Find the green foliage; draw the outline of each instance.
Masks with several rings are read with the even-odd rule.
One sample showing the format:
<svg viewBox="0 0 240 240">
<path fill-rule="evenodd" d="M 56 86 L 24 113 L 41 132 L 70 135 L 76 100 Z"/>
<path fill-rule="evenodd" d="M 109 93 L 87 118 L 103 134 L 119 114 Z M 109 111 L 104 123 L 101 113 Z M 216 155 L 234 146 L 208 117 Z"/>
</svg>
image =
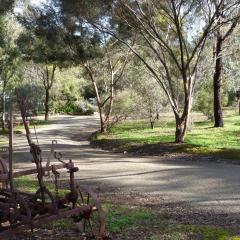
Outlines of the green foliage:
<svg viewBox="0 0 240 240">
<path fill-rule="evenodd" d="M 57 111 L 57 112 L 61 112 L 69 114 L 78 115 L 93 115 L 96 110 L 96 108 L 91 104 L 87 101 L 76 101 L 71 103 L 58 106 Z"/>
<path fill-rule="evenodd" d="M 0 15 L 4 15 L 5 14 L 10 10 L 12 9 L 15 1 L 13 0 L 0 0 Z"/>
<path fill-rule="evenodd" d="M 224 156 L 231 159 L 238 159 L 238 156 L 240 149 L 238 138 L 240 131 L 239 117 L 236 112 L 225 110 L 225 128 L 212 128 L 212 122 L 204 119 L 201 115 L 197 114 L 192 118 L 196 119 L 193 126 L 186 139 L 186 144 L 172 149 L 172 151 L 183 151 L 198 154 L 207 154 L 211 153 L 216 154 L 221 154 L 222 158 Z M 173 116 L 165 115 L 156 125 L 154 130 L 151 129 L 147 121 L 126 121 L 116 125 L 110 129 L 109 134 L 98 135 L 94 142 L 102 146 L 117 149 L 122 151 L 127 150 L 131 151 L 137 147 L 142 147 L 151 144 L 165 143 L 174 142 L 175 124 L 173 120 Z"/>
<path fill-rule="evenodd" d="M 197 95 L 195 104 L 194 108 L 198 111 L 201 111 L 204 115 L 208 117 L 208 119 L 213 120 L 213 89 L 211 81 L 210 81 L 206 84 L 203 87 L 197 91 Z M 221 96 L 222 98 L 222 103 L 223 107 L 227 106 L 229 101 L 228 100 L 228 93 L 224 92 L 223 92 Z"/>
<path fill-rule="evenodd" d="M 40 7 L 38 8 L 28 7 L 28 11 L 26 12 L 24 16 L 19 16 L 18 19 L 21 24 L 25 27 L 25 31 L 21 33 L 17 41 L 18 48 L 22 54 L 22 57 L 27 61 L 33 60 L 35 63 L 54 64 L 60 67 L 63 67 L 67 65 L 70 57 L 71 50 L 67 44 L 66 46 L 64 39 L 66 34 L 60 22 L 60 16 L 57 14 L 55 9 L 50 6 L 45 5 L 44 9 Z"/>
<path fill-rule="evenodd" d="M 112 114 L 115 116 L 119 117 L 124 116 L 122 117 L 127 117 L 132 115 L 134 111 L 134 107 L 135 103 L 133 94 L 130 90 L 127 90 L 119 92 L 117 95 L 116 95 L 114 103 L 113 110 Z"/>
<path fill-rule="evenodd" d="M 89 20 L 96 20 L 102 17 L 102 16 L 106 16 L 111 10 L 111 4 L 114 2 L 111 0 L 97 0 L 93 1 L 83 0 L 59 0 L 58 3 L 58 8 L 60 5 L 63 15 L 64 13 L 65 17 L 71 17 L 69 16 L 75 17 L 78 19 L 87 15 Z"/>
<path fill-rule="evenodd" d="M 28 83 L 24 83 L 17 87 L 16 90 L 20 98 L 25 100 L 25 105 L 28 112 L 33 114 L 37 116 L 40 111 L 43 111 L 44 97 L 44 91 L 43 87 L 38 85 Z"/>
</svg>

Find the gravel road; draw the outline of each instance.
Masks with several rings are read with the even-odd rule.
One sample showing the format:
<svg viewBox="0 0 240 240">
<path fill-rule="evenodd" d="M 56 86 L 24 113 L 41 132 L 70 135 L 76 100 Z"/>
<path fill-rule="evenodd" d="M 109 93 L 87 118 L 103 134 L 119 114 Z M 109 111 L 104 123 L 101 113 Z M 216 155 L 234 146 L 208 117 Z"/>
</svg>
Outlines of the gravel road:
<svg viewBox="0 0 240 240">
<path fill-rule="evenodd" d="M 73 159 L 80 170 L 77 174 L 77 178 L 81 183 L 93 185 L 98 191 L 103 193 L 116 192 L 139 192 L 159 196 L 166 202 L 179 203 L 198 208 L 229 213 L 238 213 L 240 204 L 240 165 L 229 164 L 197 160 L 192 161 L 190 157 L 169 154 L 168 156 L 149 157 L 133 156 L 126 154 L 119 154 L 92 148 L 87 140 L 90 133 L 97 129 L 98 125 L 98 115 L 94 116 L 58 116 L 54 118 L 54 124 L 38 129 L 37 131 L 40 144 L 45 153 L 44 159 L 50 148 L 51 139 L 58 140 L 58 145 L 57 150 L 61 151 L 66 159 Z M 28 168 L 33 166 L 24 134 L 15 136 L 15 162 L 14 166 L 16 171 Z"/>
</svg>

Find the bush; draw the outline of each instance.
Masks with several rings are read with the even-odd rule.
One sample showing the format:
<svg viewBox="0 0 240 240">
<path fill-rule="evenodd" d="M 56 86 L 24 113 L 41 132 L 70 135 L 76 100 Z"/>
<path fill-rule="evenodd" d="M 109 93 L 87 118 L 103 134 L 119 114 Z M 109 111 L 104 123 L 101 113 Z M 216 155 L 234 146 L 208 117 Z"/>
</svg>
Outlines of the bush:
<svg viewBox="0 0 240 240">
<path fill-rule="evenodd" d="M 69 103 L 64 103 L 62 102 L 58 104 L 55 108 L 55 111 L 59 113 L 62 113 L 74 115 L 92 115 L 96 111 L 96 107 L 87 101 L 85 100 L 81 101 L 77 101 Z"/>
<path fill-rule="evenodd" d="M 94 114 L 95 110 L 96 112 L 96 107 L 91 104 L 87 101 L 78 101 L 74 103 L 73 110 L 72 114 L 77 115 L 90 115 Z"/>
</svg>

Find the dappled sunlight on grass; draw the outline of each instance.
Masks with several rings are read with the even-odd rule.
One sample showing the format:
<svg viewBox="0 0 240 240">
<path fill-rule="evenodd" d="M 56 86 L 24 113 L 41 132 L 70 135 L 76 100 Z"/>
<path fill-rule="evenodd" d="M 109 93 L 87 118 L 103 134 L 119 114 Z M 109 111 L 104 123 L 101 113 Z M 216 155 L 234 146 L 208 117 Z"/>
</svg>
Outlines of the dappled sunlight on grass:
<svg viewBox="0 0 240 240">
<path fill-rule="evenodd" d="M 225 121 L 225 128 L 213 128 L 213 122 L 206 120 L 198 113 L 193 113 L 193 119 L 195 119 L 190 131 L 189 131 L 185 140 L 185 144 L 182 148 L 178 148 L 178 151 L 203 154 L 211 153 L 218 154 L 224 154 L 228 157 L 233 158 L 238 158 L 238 154 L 240 153 L 240 117 L 234 110 L 226 110 L 224 121 Z M 123 122 L 111 128 L 108 134 L 101 135 L 97 135 L 95 141 L 99 144 L 111 146 L 114 148 L 121 150 L 130 150 L 135 147 L 145 146 L 149 144 L 153 144 L 174 142 L 175 126 L 174 118 L 167 117 L 169 118 L 161 118 L 156 124 L 154 129 L 151 129 L 148 121 L 130 120 Z"/>
<path fill-rule="evenodd" d="M 144 239 L 148 239 L 152 240 L 165 239 L 180 239 L 185 240 L 189 239 L 218 240 L 240 240 L 239 236 L 235 236 L 234 232 L 229 227 L 223 227 L 202 225 L 202 223 L 186 223 L 179 221 L 174 217 L 169 216 L 155 208 L 143 207 L 138 206 L 130 202 L 126 205 L 121 203 L 116 204 L 107 198 L 101 200 L 102 206 L 105 212 L 106 218 L 106 227 L 107 235 L 111 235 L 111 239 Z M 70 218 L 66 218 L 52 222 L 51 222 L 34 231 L 38 236 L 52 230 L 65 232 L 69 233 L 70 230 L 73 234 L 71 239 L 79 239 L 78 233 L 76 231 L 76 227 Z M 36 180 L 26 176 L 18 178 L 14 180 L 15 188 L 21 191 L 31 192 L 36 192 L 38 188 L 38 184 Z M 63 196 L 68 191 L 61 188 L 59 194 Z M 50 191 L 54 191 L 52 184 L 47 183 L 47 186 Z"/>
</svg>

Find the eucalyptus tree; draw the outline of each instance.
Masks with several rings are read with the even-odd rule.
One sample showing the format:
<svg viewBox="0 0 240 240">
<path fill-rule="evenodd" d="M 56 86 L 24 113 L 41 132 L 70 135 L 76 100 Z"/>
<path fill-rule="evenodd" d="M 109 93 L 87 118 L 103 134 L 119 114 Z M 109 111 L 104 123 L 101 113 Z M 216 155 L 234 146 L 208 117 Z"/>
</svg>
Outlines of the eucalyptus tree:
<svg viewBox="0 0 240 240">
<path fill-rule="evenodd" d="M 90 24 L 83 20 L 82 16 L 89 10 L 91 13 L 91 18 L 96 20 L 102 17 L 105 13 L 108 7 L 107 3 L 112 1 L 103 1 L 101 5 L 99 1 L 81 1 L 79 4 L 75 1 L 61 2 L 63 1 L 52 1 L 53 8 L 58 9 L 58 14 L 60 17 L 62 25 L 66 29 L 65 42 L 70 48 L 71 58 L 70 60 L 73 65 L 77 65 L 84 69 L 87 78 L 91 81 L 97 104 L 100 116 L 101 132 L 105 132 L 110 122 L 114 98 L 115 90 L 123 74 L 130 53 L 129 49 L 123 48 L 123 44 L 120 44 L 116 39 L 110 38 L 100 29 L 93 28 Z"/>
<path fill-rule="evenodd" d="M 132 109 L 130 115 L 131 117 L 143 119 L 148 119 L 151 128 L 153 129 L 156 121 L 160 118 L 161 114 L 168 106 L 168 102 L 161 88 L 149 72 L 143 65 L 141 61 L 136 57 L 134 57 L 127 67 L 124 77 L 124 84 L 123 82 L 124 89 L 130 89 L 132 93 L 131 99 L 131 103 L 133 106 L 129 107 Z"/>
<path fill-rule="evenodd" d="M 16 19 L 10 16 L 7 17 L 3 18 L 2 19 L 2 23 L 1 40 L 0 47 L 1 51 L 0 58 L 0 74 L 1 92 L 0 97 L 1 95 L 1 108 L 2 112 L 1 117 L 1 121 L 2 129 L 5 129 L 6 101 L 6 98 L 9 97 L 7 90 L 9 86 L 11 80 L 13 80 L 17 70 L 17 66 L 18 66 L 20 61 L 18 52 L 16 48 L 15 41 L 20 31 L 19 27 L 16 23 Z"/>
<path fill-rule="evenodd" d="M 5 17 L 7 13 L 13 9 L 14 4 L 15 0 L 0 0 L 0 62 L 0 70 L 2 86 L 1 103 L 2 112 L 1 117 L 1 123 L 3 130 L 5 127 L 5 91 L 7 83 L 8 80 L 2 75 L 4 75 L 3 70 L 4 68 L 6 71 L 6 63 L 12 61 L 13 53 L 13 52 L 9 50 L 8 44 L 6 44 L 6 31 L 7 33 L 6 24 L 6 19 Z M 7 45 L 8 51 L 6 48 Z"/>
<path fill-rule="evenodd" d="M 0 17 L 4 15 L 11 10 L 12 10 L 15 2 L 15 0 L 0 0 Z"/>
<path fill-rule="evenodd" d="M 101 132 L 106 132 L 106 131 L 110 124 L 112 113 L 114 103 L 115 93 L 121 83 L 121 79 L 124 73 L 127 64 L 129 60 L 130 51 L 120 44 L 115 40 L 111 39 L 107 40 L 105 38 L 102 48 L 102 54 L 100 58 L 99 57 L 91 60 L 83 62 L 82 66 L 85 68 L 86 72 L 92 83 L 92 85 L 95 95 L 99 112 L 100 118 Z"/>
<path fill-rule="evenodd" d="M 176 127 L 175 142 L 183 142 L 186 136 L 188 124 L 192 103 L 193 91 L 196 79 L 196 71 L 207 39 L 218 27 L 218 22 L 219 18 L 218 13 L 222 6 L 222 2 L 224 1 L 229 12 L 239 6 L 239 0 L 227 1 L 221 0 L 216 2 L 215 8 L 212 8 L 211 1 L 207 0 L 196 1 L 176 0 L 165 1 L 151 0 L 123 0 L 111 1 L 97 0 L 90 4 L 91 8 L 87 9 L 86 5 L 88 1 L 73 1 L 59 0 L 64 11 L 81 19 L 90 24 L 97 29 L 104 29 L 104 32 L 114 37 L 127 46 L 143 62 L 145 66 L 158 82 L 165 93 L 173 110 L 176 122 Z M 130 36 L 136 36 L 140 41 L 133 47 L 129 42 Z M 146 61 L 145 56 L 149 56 Z M 178 94 L 182 95 L 181 99 Z"/>
<path fill-rule="evenodd" d="M 215 68 L 213 80 L 214 98 L 214 103 L 213 107 L 214 111 L 214 115 L 215 127 L 223 127 L 224 125 L 222 109 L 221 97 L 222 83 L 223 57 L 223 49 L 225 45 L 226 40 L 230 37 L 239 22 L 240 18 L 240 1 L 222 0 L 212 0 L 211 8 L 216 12 L 217 20 L 217 24 L 216 29 L 214 32 L 215 43 L 214 46 L 214 54 Z M 230 7 L 232 3 L 234 7 Z"/>
<path fill-rule="evenodd" d="M 65 34 L 64 29 L 61 24 L 59 17 L 56 13 L 55 9 L 48 5 L 44 5 L 37 7 L 28 7 L 27 11 L 25 11 L 24 16 L 19 16 L 19 22 L 24 26 L 25 30 L 19 37 L 17 43 L 23 59 L 30 62 L 32 61 L 41 67 L 40 75 L 41 74 L 42 83 L 45 89 L 45 120 L 48 120 L 49 116 L 51 97 L 51 90 L 53 86 L 55 81 L 55 77 L 56 69 L 66 67 L 68 64 L 70 48 L 64 43 Z"/>
</svg>

